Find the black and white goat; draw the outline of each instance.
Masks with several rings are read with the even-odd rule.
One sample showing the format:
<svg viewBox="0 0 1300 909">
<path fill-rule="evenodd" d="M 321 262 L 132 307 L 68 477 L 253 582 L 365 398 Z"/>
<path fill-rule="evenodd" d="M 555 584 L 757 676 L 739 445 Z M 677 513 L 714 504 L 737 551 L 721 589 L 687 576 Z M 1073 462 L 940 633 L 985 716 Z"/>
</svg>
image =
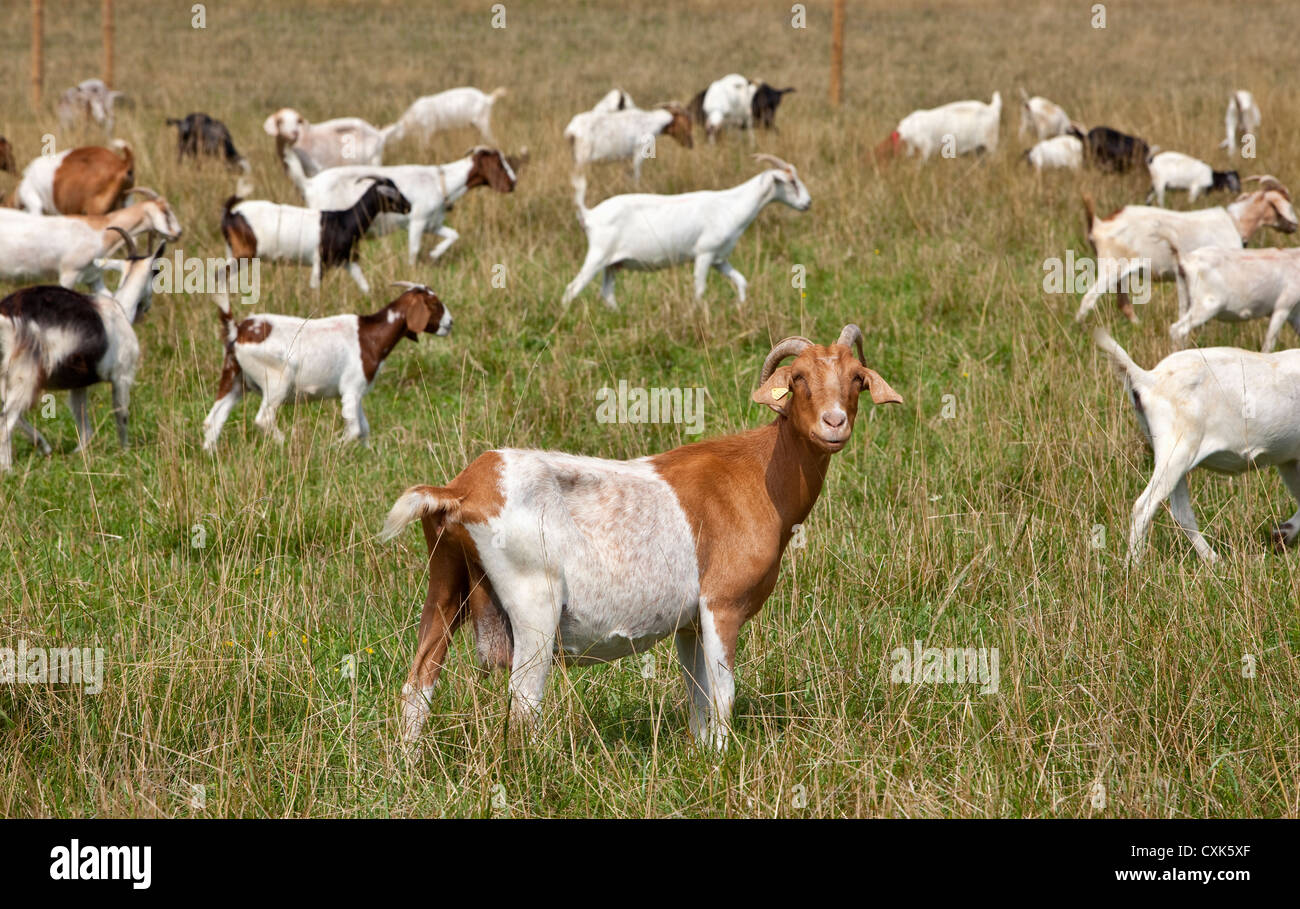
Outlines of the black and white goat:
<svg viewBox="0 0 1300 909">
<path fill-rule="evenodd" d="M 363 293 L 369 293 L 369 285 L 355 259 L 356 247 L 376 218 L 383 213 L 408 214 L 411 209 L 410 203 L 390 178 L 367 176 L 371 184 L 349 209 L 321 210 L 281 204 L 263 200 L 241 201 L 237 194 L 226 201 L 220 228 L 226 241 L 228 261 L 262 258 L 312 265 L 310 287 L 319 288 L 323 268 L 344 266 Z"/>
<path fill-rule="evenodd" d="M 88 388 L 103 381 L 111 384 L 113 409 L 121 445 L 128 448 L 128 415 L 130 396 L 140 358 L 140 349 L 133 325 L 150 305 L 154 262 L 164 253 L 165 240 L 151 254 L 138 255 L 128 233 L 112 227 L 122 233 L 130 253 L 127 260 L 99 260 L 96 267 L 119 269 L 122 279 L 115 293 L 82 294 L 59 286 L 35 286 L 19 290 L 0 301 L 0 473 L 12 470 L 12 432 L 18 427 L 44 455 L 50 455 L 51 447 L 38 430 L 23 418 L 45 390 L 70 390 L 69 402 L 77 426 L 79 452 L 88 445 L 92 432 L 87 412 Z"/>
<path fill-rule="evenodd" d="M 231 134 L 224 123 L 201 112 L 196 112 L 179 119 L 167 118 L 166 124 L 177 128 L 177 160 L 179 164 L 187 154 L 197 159 L 203 156 L 222 158 L 228 166 L 246 173 L 250 170 L 249 163 L 235 148 Z"/>
</svg>

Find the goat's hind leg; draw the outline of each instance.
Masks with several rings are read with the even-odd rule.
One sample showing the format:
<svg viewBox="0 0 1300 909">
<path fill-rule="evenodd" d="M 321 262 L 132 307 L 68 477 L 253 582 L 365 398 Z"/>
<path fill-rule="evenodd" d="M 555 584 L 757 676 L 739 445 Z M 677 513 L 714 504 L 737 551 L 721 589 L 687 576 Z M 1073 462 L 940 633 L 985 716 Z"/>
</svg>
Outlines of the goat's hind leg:
<svg viewBox="0 0 1300 909">
<path fill-rule="evenodd" d="M 1185 483 L 1185 476 L 1193 466 L 1196 452 L 1195 446 L 1183 443 L 1170 448 L 1156 443 L 1152 478 L 1133 506 L 1127 561 L 1131 566 L 1140 561 L 1145 540 L 1160 504 L 1172 495 L 1180 483 Z"/>
<path fill-rule="evenodd" d="M 446 530 L 439 534 L 431 518 L 427 517 L 422 520 L 429 547 L 428 568 L 428 591 L 420 622 L 417 649 L 408 678 L 402 689 L 400 725 L 402 738 L 409 742 L 417 738 L 430 712 L 430 699 L 444 666 L 451 638 L 465 617 L 464 604 L 468 574 L 465 550 Z"/>
<path fill-rule="evenodd" d="M 1283 549 L 1295 543 L 1300 533 L 1300 509 L 1290 519 L 1275 528 L 1272 533 L 1272 540 L 1279 549 Z M 1300 504 L 1300 462 L 1294 461 L 1288 464 L 1279 465 L 1278 470 L 1286 486 L 1296 500 Z"/>
</svg>

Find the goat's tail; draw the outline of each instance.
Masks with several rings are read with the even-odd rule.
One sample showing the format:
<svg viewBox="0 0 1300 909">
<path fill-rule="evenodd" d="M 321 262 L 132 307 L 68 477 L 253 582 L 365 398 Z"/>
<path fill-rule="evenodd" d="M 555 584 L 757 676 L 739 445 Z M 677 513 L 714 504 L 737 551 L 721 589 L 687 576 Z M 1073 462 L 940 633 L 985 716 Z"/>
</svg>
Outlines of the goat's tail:
<svg viewBox="0 0 1300 909">
<path fill-rule="evenodd" d="M 1139 366 L 1122 347 L 1118 344 L 1104 327 L 1100 324 L 1094 327 L 1092 334 L 1094 342 L 1109 358 L 1113 365 L 1121 375 L 1125 377 L 1133 388 L 1139 389 L 1149 386 L 1153 381 L 1151 374 Z"/>
<path fill-rule="evenodd" d="M 418 485 L 409 488 L 400 496 L 391 509 L 378 536 L 379 541 L 386 542 L 396 537 L 410 524 L 425 517 L 435 517 L 436 530 L 440 531 L 448 525 L 460 522 L 462 498 L 446 488 L 424 485 Z"/>
<path fill-rule="evenodd" d="M 494 103 L 501 97 L 507 94 L 507 89 L 504 87 L 498 87 L 491 92 L 488 97 L 490 103 Z"/>
<path fill-rule="evenodd" d="M 999 91 L 995 91 L 990 102 L 990 106 L 1000 112 L 1002 107 L 1002 99 Z"/>
<path fill-rule="evenodd" d="M 110 143 L 110 147 L 115 151 L 119 153 L 129 167 L 133 165 L 134 161 L 133 150 L 129 143 L 124 140 L 120 139 L 113 139 Z"/>
<path fill-rule="evenodd" d="M 588 209 L 585 205 L 585 195 L 587 187 L 587 182 L 585 176 L 580 173 L 575 173 L 572 178 L 572 184 L 575 191 L 574 202 L 577 209 L 579 222 L 585 227 Z"/>
</svg>

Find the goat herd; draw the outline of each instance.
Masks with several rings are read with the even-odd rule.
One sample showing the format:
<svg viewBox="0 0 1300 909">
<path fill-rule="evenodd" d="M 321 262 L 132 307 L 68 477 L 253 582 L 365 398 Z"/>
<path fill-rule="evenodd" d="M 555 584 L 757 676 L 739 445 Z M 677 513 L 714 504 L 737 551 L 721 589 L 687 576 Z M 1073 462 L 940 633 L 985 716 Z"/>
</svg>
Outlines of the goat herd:
<svg viewBox="0 0 1300 909">
<path fill-rule="evenodd" d="M 865 364 L 861 330 L 849 323 L 831 345 L 787 337 L 768 352 L 752 399 L 778 414 L 766 427 L 626 462 L 544 451 L 498 449 L 481 455 L 445 486 L 412 486 L 395 502 L 380 535 L 388 540 L 419 519 L 429 548 L 428 585 L 416 653 L 402 696 L 401 732 L 409 740 L 420 732 L 454 632 L 468 621 L 484 667 L 509 669 L 512 717 L 528 727 L 536 717 L 552 662 L 610 662 L 674 634 L 688 690 L 691 731 L 704 743 L 723 748 L 728 737 L 738 633 L 774 589 L 784 548 L 819 496 L 831 455 L 848 444 L 863 391 L 877 404 L 902 403 L 887 381 Z M 1155 453 L 1155 476 L 1134 507 L 1129 556 L 1135 560 L 1156 509 L 1164 499 L 1202 557 L 1214 557 L 1192 514 L 1184 475 L 1199 464 L 1229 474 L 1273 463 L 1300 501 L 1300 350 L 1269 354 L 1284 321 L 1299 329 L 1300 251 L 1241 249 L 1263 226 L 1292 232 L 1297 222 L 1287 189 L 1272 176 L 1258 176 L 1257 187 L 1224 207 L 1186 213 L 1136 205 L 1099 219 L 1085 198 L 1098 272 L 1078 312 L 1082 322 L 1103 293 L 1116 292 L 1128 317 L 1127 281 L 1141 273 L 1178 282 L 1180 317 L 1172 332 L 1179 344 L 1208 319 L 1271 318 L 1264 354 L 1229 348 L 1176 352 L 1150 371 L 1140 369 L 1101 327 L 1094 340 L 1122 370 L 1139 422 Z M 85 395 L 91 384 L 110 382 L 120 440 L 126 445 L 129 397 L 141 351 L 132 325 L 149 304 L 154 264 L 182 229 L 166 199 L 135 184 L 132 150 L 122 141 L 37 157 L 23 172 L 11 209 L 0 210 L 0 277 L 57 279 L 60 285 L 27 287 L 0 301 L 0 470 L 12 469 L 11 433 L 18 428 L 47 455 L 51 447 L 23 416 L 45 389 L 68 389 L 81 448 L 91 438 Z M 439 259 L 459 237 L 443 222 L 453 203 L 478 185 L 509 194 L 525 159 L 482 144 L 450 164 L 384 166 L 384 147 L 395 138 L 471 126 L 490 144 L 492 107 L 505 92 L 460 88 L 419 99 L 393 124 L 381 129 L 355 117 L 312 123 L 292 108 L 275 112 L 263 124 L 306 207 L 245 198 L 246 176 L 220 213 L 229 282 L 256 260 L 310 264 L 315 288 L 325 268 L 345 268 L 364 294 L 370 288 L 355 255 L 365 235 L 405 226 L 408 264 L 415 265 L 426 230 L 440 238 L 429 257 Z M 695 296 L 702 296 L 711 267 L 730 280 L 743 303 L 747 281 L 727 260 L 746 228 L 771 201 L 805 212 L 812 199 L 793 165 L 760 153 L 761 173 L 725 191 L 617 195 L 587 209 L 582 168 L 593 162 L 631 160 L 636 180 L 658 135 L 691 148 L 694 124 L 713 142 L 726 129 L 772 128 L 784 90 L 734 74 L 715 81 L 690 102 L 642 109 L 617 88 L 564 127 L 575 161 L 575 202 L 589 253 L 563 295 L 568 304 L 599 274 L 602 300 L 613 309 L 616 271 L 693 263 Z M 288 400 L 339 397 L 349 441 L 370 431 L 360 402 L 398 341 L 451 331 L 452 315 L 429 286 L 397 281 L 403 292 L 377 313 L 309 319 L 261 314 L 235 320 L 224 281 L 216 297 L 226 349 L 218 396 L 202 427 L 207 451 L 245 390 L 261 394 L 256 426 L 279 441 L 275 411 Z M 1145 162 L 1159 204 L 1170 190 L 1241 192 L 1239 176 L 1102 126 L 1086 130 L 1045 98 L 1023 96 L 1021 133 L 1038 141 L 1025 155 L 1034 168 L 1093 166 L 1119 174 Z M 1003 102 L 997 92 L 990 103 L 964 101 L 909 114 L 876 150 L 877 160 L 997 151 Z M 178 157 L 212 155 L 245 174 L 250 170 L 221 121 L 196 113 L 167 123 L 177 129 Z M 1254 142 L 1260 114 L 1249 92 L 1235 92 L 1227 111 L 1227 154 Z M 115 94 L 94 79 L 75 88 L 68 110 L 110 125 Z M 1284 546 L 1300 535 L 1300 512 L 1274 532 Z M 155 233 L 162 241 L 141 253 L 135 239 Z M 103 285 L 106 270 L 121 275 L 114 293 Z"/>
</svg>

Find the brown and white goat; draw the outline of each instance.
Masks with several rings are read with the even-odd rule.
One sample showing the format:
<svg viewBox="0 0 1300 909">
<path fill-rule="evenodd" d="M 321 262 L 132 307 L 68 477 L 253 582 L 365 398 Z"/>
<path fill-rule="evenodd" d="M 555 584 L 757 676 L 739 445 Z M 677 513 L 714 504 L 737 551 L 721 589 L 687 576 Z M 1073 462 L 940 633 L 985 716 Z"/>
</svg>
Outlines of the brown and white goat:
<svg viewBox="0 0 1300 909">
<path fill-rule="evenodd" d="M 396 281 L 406 291 L 382 309 L 372 315 L 341 315 L 310 320 L 284 315 L 261 314 L 234 322 L 227 294 L 216 294 L 226 351 L 217 399 L 204 422 L 204 450 L 214 449 L 224 423 L 246 389 L 260 393 L 263 399 L 255 420 L 258 427 L 281 443 L 284 437 L 276 426 L 277 409 L 288 400 L 340 397 L 346 428 L 341 441 L 366 440 L 370 428 L 362 407 L 362 397 L 369 391 L 384 360 L 403 337 L 417 342 L 420 332 L 447 336 L 453 324 L 448 309 L 427 286 Z"/>
<path fill-rule="evenodd" d="M 132 149 L 125 141 L 117 140 L 111 144 L 120 154 L 109 148 L 94 146 L 76 148 L 52 155 L 41 155 L 29 163 L 15 192 L 17 206 L 34 214 L 102 215 L 121 205 L 126 192 L 134 185 L 134 161 Z"/>
<path fill-rule="evenodd" d="M 396 501 L 379 536 L 389 540 L 419 518 L 428 547 L 428 586 L 414 662 L 402 695 L 402 734 L 409 740 L 417 735 L 430 710 L 428 701 L 446 660 L 450 639 L 463 620 L 473 620 L 479 659 L 489 668 L 509 667 L 513 719 L 530 724 L 538 712 L 552 662 L 599 663 L 642 652 L 667 635 L 674 635 L 690 698 L 690 728 L 698 740 L 716 748 L 726 747 L 733 699 L 737 641 L 741 626 L 757 614 L 776 584 L 783 550 L 818 498 L 831 457 L 849 442 L 862 391 L 877 404 L 902 402 L 886 381 L 862 362 L 861 330 L 848 324 L 836 342 L 824 347 L 798 336 L 782 340 L 767 355 L 753 400 L 774 410 L 778 418 L 763 428 L 710 440 L 627 462 L 544 451 L 502 449 L 482 454 L 445 487 L 413 486 Z"/>
</svg>

